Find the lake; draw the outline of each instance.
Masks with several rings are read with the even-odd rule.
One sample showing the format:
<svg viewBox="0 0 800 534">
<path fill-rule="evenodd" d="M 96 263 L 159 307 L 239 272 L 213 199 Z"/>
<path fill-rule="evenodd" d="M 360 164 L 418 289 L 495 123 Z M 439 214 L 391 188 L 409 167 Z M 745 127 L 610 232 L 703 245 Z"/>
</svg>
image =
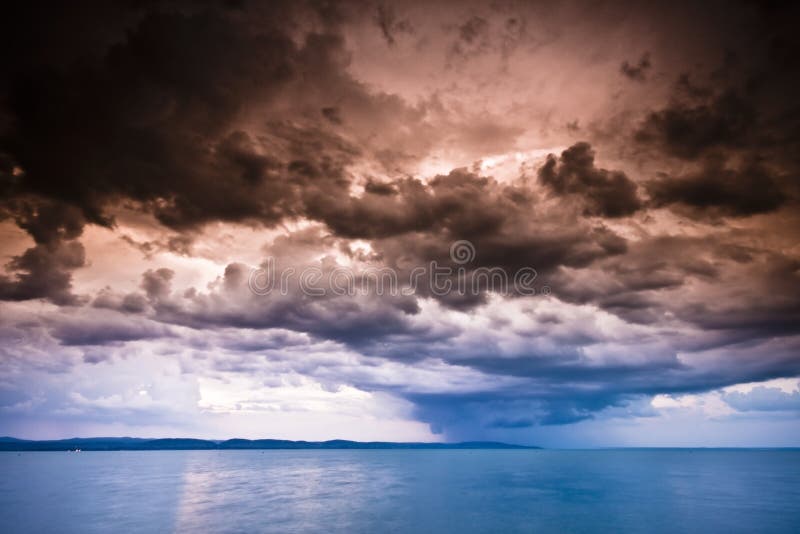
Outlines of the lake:
<svg viewBox="0 0 800 534">
<path fill-rule="evenodd" d="M 246 450 L 111 452 L 0 452 L 0 532 L 283 532 L 797 532 L 800 524 L 800 450 L 626 449 L 616 450 Z"/>
</svg>

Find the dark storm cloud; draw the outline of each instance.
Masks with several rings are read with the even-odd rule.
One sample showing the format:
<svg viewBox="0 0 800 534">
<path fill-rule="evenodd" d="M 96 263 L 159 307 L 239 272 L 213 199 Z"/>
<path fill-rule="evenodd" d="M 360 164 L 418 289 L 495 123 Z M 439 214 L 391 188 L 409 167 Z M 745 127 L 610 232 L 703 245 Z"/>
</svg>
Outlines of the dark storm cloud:
<svg viewBox="0 0 800 534">
<path fill-rule="evenodd" d="M 409 280 L 411 268 L 433 263 L 456 267 L 450 255 L 450 246 L 456 240 L 468 240 L 477 251 L 475 260 L 464 266 L 469 284 L 477 268 L 502 268 L 512 282 L 515 273 L 524 268 L 533 269 L 543 277 L 561 266 L 582 268 L 601 258 L 625 253 L 626 241 L 602 224 L 576 223 L 568 206 L 547 211 L 530 187 L 523 183 L 500 183 L 492 178 L 478 175 L 465 169 L 455 169 L 446 175 L 438 175 L 426 183 L 409 178 L 380 183 L 368 182 L 361 197 L 344 196 L 326 198 L 327 202 L 314 205 L 316 219 L 324 222 L 338 237 L 371 239 L 380 261 L 398 272 L 400 279 Z M 585 191 L 621 189 L 626 195 L 630 184 L 624 176 L 578 164 L 578 171 L 586 181 Z M 417 296 L 433 297 L 453 307 L 468 308 L 485 301 L 485 290 L 478 293 L 437 295 L 428 286 L 418 287 Z M 593 206 L 599 204 L 617 214 L 618 200 L 603 197 L 588 200 Z M 623 198 L 621 202 L 638 203 L 638 199 Z M 508 286 L 509 292 L 514 293 L 514 286 Z"/>
<path fill-rule="evenodd" d="M 80 237 L 85 222 L 80 211 L 76 208 L 58 203 L 36 202 L 21 200 L 10 205 L 10 214 L 15 220 L 18 226 L 29 234 L 37 244 L 48 244 L 68 240 L 72 240 Z"/>
<path fill-rule="evenodd" d="M 320 106 L 319 86 L 341 93 L 367 111 L 411 113 L 386 95 L 374 97 L 344 72 L 348 59 L 339 33 L 310 33 L 300 45 L 273 25 L 244 24 L 234 11 L 197 9 L 139 11 L 113 44 L 66 66 L 15 62 L 16 75 L 4 89 L 13 126 L 1 137 L 3 150 L 22 171 L 4 190 L 8 199 L 31 194 L 76 211 L 82 218 L 73 232 L 87 222 L 109 226 L 114 225 L 107 208 L 122 199 L 132 200 L 169 227 L 185 233 L 209 221 L 254 221 L 270 226 L 289 218 L 306 217 L 323 222 L 338 236 L 375 239 L 422 232 L 434 234 L 442 241 L 459 237 L 482 238 L 488 265 L 539 244 L 543 250 L 536 258 L 520 257 L 515 263 L 522 264 L 533 258 L 542 270 L 563 261 L 572 266 L 610 252 L 602 233 L 562 244 L 525 236 L 508 243 L 514 225 L 534 201 L 524 188 L 501 185 L 463 170 L 434 178 L 429 185 L 408 177 L 379 188 L 368 185 L 362 197 L 351 197 L 347 167 L 363 151 L 325 127 L 362 119 L 346 116 L 340 107 Z M 635 187 L 623 174 L 594 168 L 589 148 L 578 145 L 563 155 L 556 187 L 585 197 L 587 215 L 623 216 L 638 208 Z M 274 119 L 258 126 L 260 133 L 248 133 L 239 127 L 248 110 L 268 110 L 275 106 L 295 113 L 273 112 Z M 475 19 L 461 26 L 461 40 L 474 44 L 486 30 L 488 23 Z M 61 287 L 68 284 L 69 273 L 62 268 L 59 274 Z M 18 298 L 43 292 L 19 291 Z M 385 195 L 388 186 L 398 194 Z"/>
<path fill-rule="evenodd" d="M 285 20 L 303 9 L 277 6 L 256 12 L 252 24 L 233 11 L 200 5 L 182 8 L 127 9 L 124 5 L 69 13 L 31 8 L 4 19 L 3 37 L 15 42 L 4 47 L 8 75 L 0 87 L 0 153 L 3 162 L 0 189 L 1 209 L 33 237 L 38 246 L 8 264 L 18 274 L 2 279 L 3 299 L 50 298 L 64 304 L 70 300 L 70 271 L 80 266 L 77 243 L 61 242 L 79 237 L 85 222 L 111 227 L 114 222 L 107 208 L 129 199 L 169 227 L 184 233 L 209 221 L 255 221 L 267 226 L 314 211 L 314 203 L 349 186 L 342 167 L 357 151 L 310 120 L 297 122 L 310 109 L 319 109 L 318 86 L 369 101 L 363 87 L 343 72 L 347 59 L 340 34 L 310 32 L 299 45 L 283 31 Z M 242 131 L 237 125 L 253 108 L 270 119 L 258 126 L 262 136 Z M 336 10 L 306 8 L 305 17 L 321 17 L 332 29 L 337 18 Z M 291 107 L 294 114 L 264 113 L 280 98 L 280 107 Z M 326 119 L 341 123 L 338 111 L 326 107 Z M 65 46 L 64 53 L 54 53 L 48 46 Z M 115 22 L 101 30 L 105 16 Z M 31 210 L 27 204 L 44 206 Z"/>
<path fill-rule="evenodd" d="M 508 429 L 528 428 L 534 426 L 567 425 L 591 419 L 609 408 L 628 408 L 634 406 L 637 396 L 619 392 L 577 391 L 556 393 L 534 394 L 524 388 L 509 388 L 505 391 L 471 394 L 411 395 L 416 407 L 416 416 L 430 423 L 434 429 L 447 430 L 447 435 L 459 440 L 461 436 L 486 434 L 497 428 Z M 652 415 L 644 411 L 636 411 L 636 415 L 643 416 Z"/>
<path fill-rule="evenodd" d="M 648 416 L 654 413 L 635 408 L 640 399 L 659 394 L 687 394 L 700 393 L 743 382 L 766 380 L 780 376 L 792 376 L 800 371 L 800 366 L 793 352 L 797 350 L 797 340 L 773 347 L 770 343 L 754 344 L 731 351 L 713 368 L 697 369 L 681 364 L 674 358 L 655 359 L 637 364 L 592 366 L 580 361 L 559 365 L 557 358 L 539 363 L 529 355 L 513 358 L 489 353 L 482 363 L 489 362 L 494 376 L 529 376 L 531 381 L 518 386 L 507 386 L 499 390 L 470 393 L 413 394 L 408 397 L 415 402 L 418 417 L 431 423 L 434 428 L 448 429 L 448 435 L 475 435 L 476 430 L 496 427 L 498 421 L 529 421 L 536 425 L 562 425 L 599 417 L 608 409 L 621 408 L 623 416 Z M 739 399 L 735 394 L 732 400 L 743 409 L 760 409 L 755 407 L 761 400 L 763 410 L 793 409 L 794 397 L 784 395 L 764 395 L 765 399 Z M 753 359 L 753 352 L 766 356 Z M 497 362 L 504 362 L 505 369 L 498 368 Z"/>
<path fill-rule="evenodd" d="M 504 208 L 511 208 L 514 201 L 514 189 L 501 187 L 491 179 L 478 176 L 463 169 L 453 171 L 448 175 L 437 176 L 427 185 L 420 180 L 407 178 L 384 184 L 367 183 L 363 197 L 353 197 L 343 191 L 338 197 L 321 199 L 319 203 L 309 203 L 308 209 L 315 219 L 323 221 L 338 235 L 351 238 L 382 238 L 414 232 L 430 232 L 444 227 L 455 234 L 469 230 L 466 226 L 491 232 L 505 219 Z M 519 198 L 520 203 L 531 200 Z"/>
<path fill-rule="evenodd" d="M 800 108 L 792 96 L 800 89 L 800 79 L 796 76 L 800 46 L 796 31 L 786 21 L 797 18 L 797 7 L 787 3 L 767 9 L 760 5 L 747 6 L 743 11 L 752 10 L 746 22 L 720 24 L 715 31 L 718 35 L 710 46 L 717 47 L 722 59 L 716 66 L 688 71 L 679 76 L 667 104 L 647 113 L 633 135 L 636 146 L 657 151 L 647 153 L 649 158 L 666 156 L 682 163 L 671 166 L 682 170 L 668 172 L 647 186 L 657 206 L 672 205 L 693 216 L 743 216 L 770 212 L 797 200 L 800 165 L 797 155 L 800 144 Z"/>
<path fill-rule="evenodd" d="M 198 329 L 248 329 L 265 330 L 279 328 L 290 331 L 306 333 L 320 339 L 330 339 L 356 347 L 386 342 L 395 335 L 426 339 L 428 326 L 412 325 L 409 319 L 420 311 L 416 297 L 409 295 L 376 294 L 374 290 L 354 295 L 338 295 L 322 284 L 329 291 L 324 295 L 316 296 L 304 291 L 300 285 L 300 273 L 305 269 L 315 268 L 326 281 L 337 265 L 329 261 L 316 261 L 284 263 L 295 247 L 318 247 L 324 238 L 316 231 L 309 230 L 280 239 L 276 249 L 279 269 L 290 267 L 296 275 L 289 278 L 284 292 L 278 284 L 269 295 L 260 295 L 253 292 L 248 284 L 252 269 L 242 264 L 234 263 L 228 265 L 221 276 L 204 293 L 194 288 L 176 292 L 173 287 L 174 271 L 164 268 L 146 271 L 141 278 L 140 291 L 124 294 L 105 288 L 92 302 L 93 307 L 131 314 L 143 314 L 145 318 L 169 325 L 178 325 Z M 146 338 L 150 331 L 143 331 Z"/>
<path fill-rule="evenodd" d="M 754 261 L 746 263 L 739 277 L 731 280 L 741 284 L 738 295 L 731 291 L 735 288 L 721 284 L 718 289 L 719 298 L 683 304 L 681 312 L 683 316 L 707 331 L 723 331 L 732 333 L 738 340 L 797 335 L 800 322 L 800 260 L 776 252 L 766 253 L 761 252 Z"/>
<path fill-rule="evenodd" d="M 231 264 L 214 292 L 204 294 L 193 292 L 167 297 L 170 289 L 161 286 L 164 277 L 159 276 L 159 299 L 149 298 L 158 320 L 197 328 L 216 327 L 251 328 L 258 329 L 281 328 L 309 334 L 321 339 L 332 339 L 355 347 L 384 342 L 396 335 L 425 337 L 426 326 L 412 326 L 408 318 L 420 311 L 416 300 L 410 296 L 380 296 L 373 293 L 353 296 L 335 294 L 329 291 L 325 296 L 310 296 L 301 290 L 297 276 L 292 280 L 285 295 L 275 294 L 263 296 L 253 294 L 248 287 L 249 269 L 242 265 Z M 305 266 L 319 269 L 323 277 L 329 276 L 334 265 L 323 268 L 314 264 Z M 297 266 L 298 273 L 304 266 Z"/>
<path fill-rule="evenodd" d="M 557 195 L 574 195 L 582 198 L 585 205 L 584 214 L 611 218 L 629 216 L 641 208 L 641 202 L 637 195 L 637 186 L 622 172 L 597 168 L 594 162 L 595 154 L 590 145 L 582 142 L 574 145 L 562 152 L 558 159 L 552 155 L 548 156 L 547 162 L 539 171 L 539 180 Z"/>
<path fill-rule="evenodd" d="M 632 323 L 656 325 L 676 319 L 690 325 L 702 334 L 670 341 L 676 350 L 699 351 L 780 337 L 797 336 L 800 317 L 800 294 L 798 290 L 798 260 L 779 253 L 744 247 L 726 240 L 737 237 L 735 233 L 727 237 L 721 236 L 699 238 L 677 237 L 662 237 L 631 244 L 625 256 L 610 257 L 580 272 L 564 270 L 553 275 L 550 280 L 560 299 L 579 304 L 592 303 Z"/>
<path fill-rule="evenodd" d="M 295 292 L 282 296 L 243 299 L 243 266 L 228 266 L 213 295 L 194 294 L 176 295 L 158 285 L 157 295 L 172 295 L 159 311 L 159 320 L 197 327 L 202 325 L 247 328 L 266 328 L 281 327 L 308 333 L 315 337 L 341 341 L 379 361 L 385 359 L 407 362 L 437 357 L 453 365 L 466 366 L 489 375 L 536 381 L 530 392 L 520 388 L 504 388 L 503 392 L 476 394 L 469 397 L 441 394 L 422 396 L 397 391 L 417 403 L 420 416 L 433 423 L 447 425 L 455 413 L 471 414 L 472 421 L 491 427 L 498 417 L 533 419 L 538 424 L 565 424 L 594 417 L 596 413 L 609 407 L 623 406 L 637 396 L 669 392 L 698 392 L 750 379 L 766 379 L 792 370 L 791 351 L 732 369 L 696 370 L 679 362 L 669 347 L 659 349 L 636 347 L 650 357 L 634 362 L 590 362 L 582 349 L 603 342 L 603 337 L 574 330 L 579 324 L 566 325 L 546 318 L 543 332 L 529 332 L 532 341 L 541 337 L 552 337 L 563 348 L 555 350 L 522 345 L 511 353 L 500 344 L 483 339 L 457 341 L 465 332 L 460 329 L 436 332 L 414 327 L 399 314 L 389 299 L 303 298 Z M 677 282 L 640 280 L 651 269 L 643 264 L 640 269 L 632 268 L 630 286 L 642 288 L 672 287 Z M 513 411 L 505 413 L 504 403 L 525 398 L 536 407 L 534 418 L 529 411 L 515 415 Z M 356 381 L 359 388 L 385 390 L 386 386 L 361 379 Z M 685 244 L 675 243 L 673 248 L 686 250 Z M 169 277 L 164 273 L 155 277 L 160 281 Z M 563 335 L 553 331 L 559 328 L 567 328 Z M 686 270 L 703 270 L 687 264 Z M 652 247 L 665 250 L 663 243 Z M 475 421 L 476 413 L 486 415 Z"/>
<path fill-rule="evenodd" d="M 601 224 L 582 223 L 564 226 L 566 219 L 572 220 L 570 209 L 537 212 L 542 208 L 540 201 L 530 187 L 523 183 L 503 183 L 461 168 L 430 179 L 427 183 L 411 178 L 379 183 L 367 182 L 363 195 L 356 197 L 345 194 L 327 197 L 325 202 L 309 204 L 315 219 L 322 221 L 339 237 L 371 239 L 384 264 L 404 272 L 412 266 L 425 265 L 433 261 L 443 264 L 453 264 L 449 255 L 451 242 L 461 239 L 469 240 L 477 250 L 475 261 L 464 267 L 470 270 L 480 267 L 500 267 L 512 273 L 523 267 L 532 267 L 545 274 L 560 266 L 583 267 L 602 257 L 625 253 L 625 240 Z M 585 194 L 591 213 L 601 208 L 616 215 L 639 205 L 634 186 L 623 174 L 595 168 L 587 155 L 588 147 L 577 145 L 577 150 L 567 151 L 559 169 L 559 179 L 569 181 L 569 190 Z M 611 198 L 613 193 L 619 194 L 622 198 Z M 550 173 L 547 166 L 541 173 Z"/>
<path fill-rule="evenodd" d="M 698 103 L 675 102 L 672 106 L 650 113 L 636 134 L 636 140 L 641 143 L 656 143 L 666 154 L 685 159 L 694 159 L 711 149 L 718 148 L 741 148 L 747 146 L 748 138 L 754 134 L 756 122 L 756 113 L 751 102 L 743 98 L 733 90 L 722 94 L 706 102 Z"/>
<path fill-rule="evenodd" d="M 0 139 L 0 151 L 21 173 L 4 181 L 4 196 L 36 195 L 77 207 L 89 223 L 112 225 L 107 206 L 120 198 L 135 200 L 167 226 L 183 230 L 211 221 L 257 221 L 267 225 L 304 213 L 300 191 L 312 177 L 295 171 L 297 159 L 319 170 L 313 186 L 323 194 L 329 189 L 348 186 L 341 174 L 342 156 L 328 152 L 354 153 L 335 136 L 325 134 L 314 110 L 323 109 L 324 118 L 341 124 L 341 114 L 319 90 L 323 86 L 332 95 L 370 102 L 364 88 L 344 72 L 348 59 L 341 35 L 333 31 L 307 34 L 299 45 L 283 29 L 297 10 L 275 6 L 265 14 L 257 10 L 252 24 L 232 12 L 208 7 L 137 11 L 126 33 L 120 33 L 113 45 L 93 50 L 67 66 L 14 60 L 13 74 L 2 88 L 9 126 Z M 248 133 L 238 127 L 251 114 L 265 121 L 250 127 L 261 134 Z M 321 16 L 336 20 L 335 10 L 307 8 L 305 17 Z M 77 28 L 65 23 L 59 32 L 69 34 Z"/>
<path fill-rule="evenodd" d="M 645 184 L 653 207 L 667 207 L 677 215 L 698 220 L 714 221 L 724 217 L 743 217 L 771 213 L 798 203 L 800 164 L 797 156 L 800 145 L 800 109 L 794 96 L 800 89 L 800 80 L 797 76 L 800 42 L 792 20 L 797 20 L 798 8 L 790 3 L 749 3 L 730 11 L 713 29 L 706 50 L 715 52 L 716 62 L 702 67 L 688 64 L 673 86 L 668 102 L 649 111 L 637 126 L 633 136 L 634 146 L 662 172 Z M 714 10 L 701 11 L 700 16 L 711 19 Z"/>
<path fill-rule="evenodd" d="M 689 208 L 690 215 L 701 217 L 719 215 L 735 216 L 739 217 L 771 212 L 779 208 L 787 199 L 778 182 L 771 172 L 756 162 L 752 162 L 739 169 L 725 168 L 723 163 L 717 158 L 711 158 L 704 162 L 700 171 L 677 177 L 663 176 L 646 184 L 646 188 L 655 207 L 674 206 Z"/>
<path fill-rule="evenodd" d="M 3 142 L 25 174 L 17 189 L 68 202 L 81 208 L 89 221 L 109 224 L 104 210 L 108 197 L 127 196 L 140 201 L 173 204 L 172 225 L 187 224 L 200 217 L 222 218 L 259 212 L 237 187 L 215 187 L 215 169 L 221 167 L 233 176 L 252 174 L 250 162 L 232 157 L 225 129 L 238 110 L 240 96 L 254 95 L 256 87 L 267 93 L 290 75 L 286 57 L 295 48 L 281 35 L 246 36 L 238 27 L 220 16 L 204 13 L 189 16 L 175 13 L 158 13 L 147 15 L 122 44 L 112 47 L 102 61 L 64 73 L 54 70 L 19 74 L 7 96 L 16 126 Z M 208 201 L 209 194 L 223 202 Z M 260 38 L 269 43 L 258 47 Z M 220 158 L 213 152 L 220 145 Z"/>
<path fill-rule="evenodd" d="M 35 245 L 20 255 L 13 258 L 4 266 L 12 275 L 0 275 L 0 300 L 15 300 L 46 299 L 60 305 L 69 305 L 81 303 L 81 299 L 72 293 L 71 272 L 85 265 L 85 248 L 76 240 L 82 233 L 84 219 L 78 209 L 55 202 L 41 202 L 29 199 L 10 202 L 6 208 L 7 215 L 14 219 L 19 227 L 27 232 L 33 238 Z"/>
<path fill-rule="evenodd" d="M 71 305 L 80 303 L 81 299 L 72 293 L 71 272 L 85 264 L 85 254 L 83 246 L 76 241 L 64 242 L 59 241 L 48 244 L 39 244 L 29 249 L 6 264 L 6 269 L 14 273 L 10 276 L 0 275 L 0 300 L 17 300 L 46 299 L 60 305 Z"/>
</svg>

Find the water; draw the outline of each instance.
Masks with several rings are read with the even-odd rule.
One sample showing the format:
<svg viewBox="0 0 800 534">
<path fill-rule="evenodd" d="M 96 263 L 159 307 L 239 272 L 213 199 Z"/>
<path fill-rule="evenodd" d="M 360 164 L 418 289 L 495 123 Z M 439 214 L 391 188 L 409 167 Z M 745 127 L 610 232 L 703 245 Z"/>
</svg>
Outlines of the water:
<svg viewBox="0 0 800 534">
<path fill-rule="evenodd" d="M 405 450 L 231 451 L 63 452 L 0 453 L 0 532 L 282 532 L 735 532 L 797 532 L 800 528 L 800 451 L 718 450 L 612 450 L 588 451 L 488 450 Z"/>
</svg>

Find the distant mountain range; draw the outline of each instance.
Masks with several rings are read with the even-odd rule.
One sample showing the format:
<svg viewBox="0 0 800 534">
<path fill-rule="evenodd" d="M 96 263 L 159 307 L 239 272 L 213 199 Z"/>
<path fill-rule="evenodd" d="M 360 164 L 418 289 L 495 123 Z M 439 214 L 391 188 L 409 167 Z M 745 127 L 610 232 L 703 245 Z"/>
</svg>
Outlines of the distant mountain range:
<svg viewBox="0 0 800 534">
<path fill-rule="evenodd" d="M 539 447 L 526 446 L 494 442 L 478 441 L 454 443 L 390 442 L 362 442 L 343 440 L 333 440 L 317 442 L 270 439 L 246 440 L 248 439 L 209 440 L 182 438 L 150 439 L 141 438 L 119 437 L 75 438 L 57 440 L 23 440 L 11 437 L 0 437 L 0 451 L 68 451 L 72 450 L 93 451 L 119 451 L 164 450 L 208 450 L 287 449 L 538 449 Z"/>
</svg>

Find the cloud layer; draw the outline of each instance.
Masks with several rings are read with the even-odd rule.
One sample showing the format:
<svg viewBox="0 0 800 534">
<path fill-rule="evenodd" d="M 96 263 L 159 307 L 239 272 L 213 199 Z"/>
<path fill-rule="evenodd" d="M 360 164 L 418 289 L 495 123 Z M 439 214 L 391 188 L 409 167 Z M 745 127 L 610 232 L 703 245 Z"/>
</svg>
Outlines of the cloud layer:
<svg viewBox="0 0 800 534">
<path fill-rule="evenodd" d="M 667 442 L 698 417 L 722 426 L 744 420 L 741 435 L 725 429 L 725 443 L 745 443 L 752 425 L 796 425 L 796 390 L 772 387 L 800 376 L 800 269 L 798 203 L 797 36 L 790 23 L 797 8 L 753 3 L 648 7 L 610 3 L 590 14 L 579 2 L 537 6 L 475 2 L 449 5 L 355 2 L 341 3 L 98 3 L 67 10 L 20 7 L 0 24 L 7 75 L 0 84 L 0 223 L 5 261 L 0 280 L 0 433 L 45 436 L 117 431 L 222 435 L 265 424 L 258 437 L 409 439 L 503 439 L 554 444 L 635 443 L 625 425 L 663 425 Z M 359 294 L 310 294 L 304 287 L 310 272 L 327 279 L 342 271 L 369 283 L 369 274 L 392 272 L 402 281 L 433 265 L 446 270 L 444 292 L 427 283 L 387 295 L 368 283 Z M 253 270 L 278 267 L 281 290 L 259 295 L 252 287 Z M 762 443 L 797 444 L 797 433 L 775 429 Z M 450 248 L 466 241 L 474 254 L 462 262 Z M 525 269 L 535 290 L 525 293 L 513 274 Z M 512 278 L 506 292 L 488 283 L 499 272 Z M 608 429 L 605 443 L 595 429 Z"/>
</svg>

